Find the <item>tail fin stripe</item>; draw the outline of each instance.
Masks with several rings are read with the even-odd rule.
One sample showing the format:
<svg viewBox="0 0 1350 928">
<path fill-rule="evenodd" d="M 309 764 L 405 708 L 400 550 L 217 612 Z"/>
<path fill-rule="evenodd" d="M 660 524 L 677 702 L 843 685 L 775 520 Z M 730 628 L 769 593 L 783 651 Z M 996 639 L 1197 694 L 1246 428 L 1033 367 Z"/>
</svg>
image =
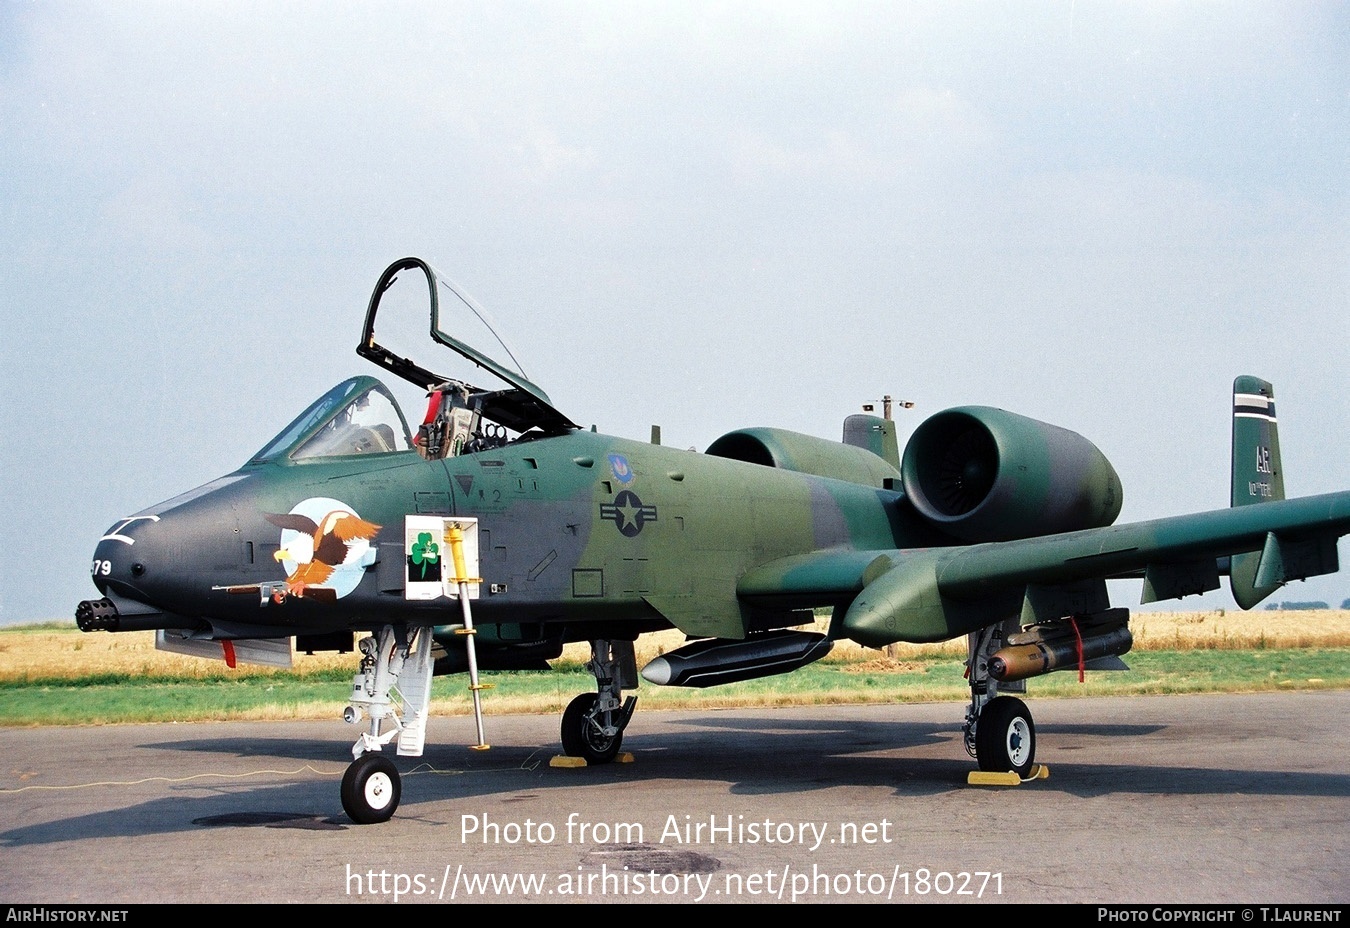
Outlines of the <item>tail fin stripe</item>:
<svg viewBox="0 0 1350 928">
<path fill-rule="evenodd" d="M 1234 417 L 1249 418 L 1261 418 L 1272 422 L 1276 421 L 1275 407 L 1273 399 L 1260 394 L 1242 394 L 1234 394 L 1234 402 L 1233 413 Z"/>
</svg>

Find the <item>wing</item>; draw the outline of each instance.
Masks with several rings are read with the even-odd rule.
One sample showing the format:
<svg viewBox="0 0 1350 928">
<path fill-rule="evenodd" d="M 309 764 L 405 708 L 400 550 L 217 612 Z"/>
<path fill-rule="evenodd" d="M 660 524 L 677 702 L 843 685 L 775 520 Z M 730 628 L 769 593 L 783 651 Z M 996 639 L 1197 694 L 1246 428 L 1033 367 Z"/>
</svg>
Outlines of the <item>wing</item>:
<svg viewBox="0 0 1350 928">
<path fill-rule="evenodd" d="M 1020 613 L 1028 623 L 1107 609 L 1105 579 L 1144 576 L 1144 602 L 1175 598 L 1217 588 L 1228 557 L 1250 553 L 1257 558 L 1256 583 L 1273 589 L 1283 582 L 1337 571 L 1336 539 L 1350 532 L 1350 491 L 1034 538 L 962 547 L 880 551 L 826 551 L 780 559 L 746 573 L 738 583 L 737 594 L 750 603 L 784 608 L 849 603 L 834 633 L 876 647 L 897 641 L 932 642 L 953 638 Z"/>
<path fill-rule="evenodd" d="M 1068 616 L 1088 616 L 1110 610 L 1106 579 L 1142 576 L 1144 603 L 1202 593 L 1219 587 L 1221 573 L 1228 573 L 1234 598 L 1243 609 L 1250 608 L 1286 582 L 1338 571 L 1337 540 L 1350 531 L 1350 491 L 1286 501 L 1272 384 L 1246 374 L 1235 379 L 1233 390 L 1231 508 L 1129 524 L 1011 540 L 915 550 L 817 552 L 781 559 L 746 573 L 738 583 L 738 595 L 752 604 L 788 608 L 836 605 L 833 635 L 876 647 L 898 641 L 931 642 L 946 640 L 1020 615 L 1023 625 L 1043 624 Z"/>
</svg>

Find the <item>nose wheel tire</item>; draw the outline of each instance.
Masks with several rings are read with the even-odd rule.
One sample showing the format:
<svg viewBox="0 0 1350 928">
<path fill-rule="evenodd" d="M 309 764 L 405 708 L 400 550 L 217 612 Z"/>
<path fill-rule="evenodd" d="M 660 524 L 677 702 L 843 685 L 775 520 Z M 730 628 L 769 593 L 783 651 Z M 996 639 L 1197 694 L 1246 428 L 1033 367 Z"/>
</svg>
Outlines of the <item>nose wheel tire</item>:
<svg viewBox="0 0 1350 928">
<path fill-rule="evenodd" d="M 1014 772 L 1024 779 L 1031 773 L 1035 755 L 1035 730 L 1030 711 L 1021 700 L 1007 696 L 999 696 L 985 705 L 976 722 L 976 754 L 980 769 L 989 772 Z"/>
<path fill-rule="evenodd" d="M 372 824 L 386 821 L 392 817 L 401 799 L 401 780 L 394 763 L 380 754 L 368 753 L 355 760 L 347 769 L 341 784 L 341 796 L 343 807 L 349 817 L 357 824 Z"/>
<path fill-rule="evenodd" d="M 573 699 L 564 712 L 561 724 L 561 739 L 565 755 L 584 758 L 589 764 L 602 764 L 612 762 L 618 753 L 622 740 L 622 729 L 609 736 L 605 734 L 602 727 L 603 719 L 596 717 L 595 707 L 599 696 L 593 693 L 583 693 Z"/>
</svg>

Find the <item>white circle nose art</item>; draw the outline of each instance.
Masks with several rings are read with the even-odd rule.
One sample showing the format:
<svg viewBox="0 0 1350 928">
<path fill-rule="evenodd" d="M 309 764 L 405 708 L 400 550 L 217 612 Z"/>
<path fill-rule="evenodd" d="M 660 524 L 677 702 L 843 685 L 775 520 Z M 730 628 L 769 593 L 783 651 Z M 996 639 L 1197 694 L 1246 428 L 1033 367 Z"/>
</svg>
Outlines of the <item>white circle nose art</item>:
<svg viewBox="0 0 1350 928">
<path fill-rule="evenodd" d="M 330 589 L 338 599 L 351 593 L 360 582 L 365 570 L 374 560 L 373 541 L 380 526 L 362 520 L 353 508 L 337 499 L 323 497 L 307 498 L 295 505 L 284 519 L 270 519 L 282 525 L 278 550 L 274 555 L 286 572 L 288 582 L 308 588 Z"/>
</svg>

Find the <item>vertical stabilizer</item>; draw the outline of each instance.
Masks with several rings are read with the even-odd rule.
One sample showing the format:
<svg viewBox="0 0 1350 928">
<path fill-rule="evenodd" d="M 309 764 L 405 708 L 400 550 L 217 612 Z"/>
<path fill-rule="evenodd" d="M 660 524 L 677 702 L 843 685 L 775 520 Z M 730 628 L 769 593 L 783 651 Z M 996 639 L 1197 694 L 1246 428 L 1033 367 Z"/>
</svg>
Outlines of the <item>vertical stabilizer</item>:
<svg viewBox="0 0 1350 928">
<path fill-rule="evenodd" d="M 1285 491 L 1279 445 L 1273 387 L 1269 382 L 1250 376 L 1240 376 L 1234 380 L 1233 393 L 1231 503 L 1233 507 L 1285 499 Z M 1281 572 L 1273 569 L 1280 550 L 1279 540 L 1271 534 L 1263 550 L 1233 556 L 1231 562 L 1230 587 L 1235 600 L 1244 609 L 1253 607 L 1282 584 Z"/>
</svg>

